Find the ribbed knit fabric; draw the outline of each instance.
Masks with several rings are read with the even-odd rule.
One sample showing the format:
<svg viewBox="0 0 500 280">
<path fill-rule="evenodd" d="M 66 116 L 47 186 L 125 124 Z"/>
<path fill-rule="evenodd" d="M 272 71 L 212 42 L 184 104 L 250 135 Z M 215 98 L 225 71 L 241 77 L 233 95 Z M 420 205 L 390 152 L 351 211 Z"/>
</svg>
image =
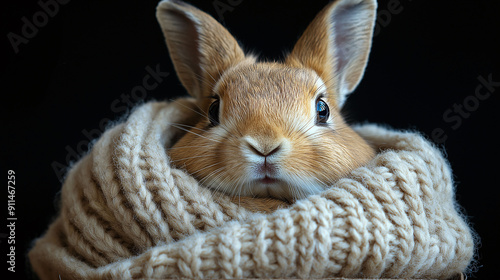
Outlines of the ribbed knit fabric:
<svg viewBox="0 0 500 280">
<path fill-rule="evenodd" d="M 215 195 L 185 172 L 171 167 L 166 150 L 179 135 L 179 131 L 171 127 L 170 123 L 180 123 L 192 117 L 188 107 L 195 107 L 188 98 L 174 103 L 152 102 L 136 108 L 126 121 L 106 131 L 89 153 L 72 167 L 63 185 L 60 213 L 44 235 L 37 240 L 29 255 L 33 269 L 41 279 L 152 279 L 184 277 L 213 278 L 279 277 L 284 278 L 339 277 L 432 278 L 446 279 L 466 269 L 472 259 L 474 246 L 471 231 L 456 209 L 450 167 L 439 151 L 417 133 L 395 131 L 373 125 L 364 125 L 356 128 L 357 132 L 380 150 L 376 157 L 367 165 L 357 169 L 325 191 L 270 214 L 253 213 L 231 202 L 229 198 L 220 194 Z"/>
</svg>

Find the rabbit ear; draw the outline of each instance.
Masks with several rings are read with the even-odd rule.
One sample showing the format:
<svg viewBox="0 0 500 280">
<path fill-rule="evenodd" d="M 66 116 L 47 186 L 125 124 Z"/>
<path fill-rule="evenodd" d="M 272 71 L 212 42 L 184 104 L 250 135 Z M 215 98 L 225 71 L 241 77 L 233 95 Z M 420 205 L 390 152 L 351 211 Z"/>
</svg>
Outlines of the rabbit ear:
<svg viewBox="0 0 500 280">
<path fill-rule="evenodd" d="M 337 106 L 342 106 L 348 94 L 354 90 L 362 78 L 370 50 L 376 10 L 376 0 L 336 0 L 326 6 L 316 17 L 308 27 L 298 41 L 286 61 L 288 64 L 310 68 L 316 71 L 326 84 L 328 90 L 336 95 Z"/>
<path fill-rule="evenodd" d="M 176 0 L 165 0 L 160 2 L 157 8 L 157 18 L 164 34 L 171 58 L 178 76 L 184 86 L 191 96 L 199 98 L 210 94 L 211 89 L 221 74 L 226 69 L 245 58 L 246 57 L 236 41 L 228 31 L 214 19 L 209 15 L 186 3 Z"/>
</svg>

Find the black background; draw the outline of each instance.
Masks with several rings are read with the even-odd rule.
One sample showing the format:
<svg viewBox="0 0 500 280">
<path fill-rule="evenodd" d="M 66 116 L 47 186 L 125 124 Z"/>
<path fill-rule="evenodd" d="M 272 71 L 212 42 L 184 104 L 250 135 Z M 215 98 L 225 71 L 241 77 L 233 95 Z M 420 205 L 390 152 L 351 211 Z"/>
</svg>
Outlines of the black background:
<svg viewBox="0 0 500 280">
<path fill-rule="evenodd" d="M 73 0 L 63 6 L 24 43 L 19 45 L 16 54 L 7 34 L 22 35 L 24 16 L 32 23 L 33 16 L 42 9 L 36 1 L 3 1 L 1 9 L 2 49 L 1 72 L 2 135 L 1 163 L 5 187 L 8 169 L 16 172 L 16 276 L 21 279 L 29 276 L 24 256 L 33 239 L 43 234 L 56 212 L 55 198 L 61 184 L 53 166 L 67 166 L 76 159 L 75 154 L 86 150 L 89 138 L 98 136 L 106 119 L 115 120 L 126 113 L 124 95 L 134 103 L 141 102 L 131 95 L 133 88 L 141 85 L 148 67 L 170 73 L 156 88 L 145 93 L 145 100 L 162 100 L 185 94 L 173 70 L 162 35 L 155 18 L 156 1 L 115 1 Z M 494 87 L 488 98 L 474 103 L 476 88 L 480 85 L 479 76 L 500 83 L 500 26 L 497 19 L 500 11 L 500 1 L 459 0 L 451 1 L 399 0 L 399 11 L 388 17 L 388 1 L 379 1 L 379 10 L 385 17 L 379 19 L 380 32 L 374 39 L 370 60 L 363 81 L 348 101 L 344 111 L 350 121 L 383 123 L 396 128 L 419 130 L 439 143 L 445 150 L 454 172 L 458 202 L 464 209 L 472 225 L 482 239 L 479 254 L 479 270 L 471 276 L 485 280 L 498 274 L 500 220 L 498 170 L 498 112 L 500 86 Z M 190 2 L 223 22 L 248 51 L 255 51 L 266 59 L 279 59 L 289 50 L 314 16 L 329 1 L 264 1 L 236 0 L 194 1 Z M 452 112 L 453 122 L 442 114 L 465 102 L 469 102 L 462 116 Z M 6 240 L 2 234 L 0 270 L 6 273 Z M 215 10 L 214 3 L 231 3 L 235 5 L 222 13 Z M 441 127 L 447 140 L 442 143 L 431 133 Z M 2 218 L 7 212 L 7 191 L 2 191 Z M 0 233 L 5 234 L 8 228 L 1 226 Z"/>
</svg>

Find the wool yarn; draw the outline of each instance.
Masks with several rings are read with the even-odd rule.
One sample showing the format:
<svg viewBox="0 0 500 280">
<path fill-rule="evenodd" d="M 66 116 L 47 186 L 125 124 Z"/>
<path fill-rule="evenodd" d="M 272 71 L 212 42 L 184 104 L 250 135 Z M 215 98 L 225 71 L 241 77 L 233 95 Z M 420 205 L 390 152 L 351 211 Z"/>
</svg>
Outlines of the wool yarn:
<svg viewBox="0 0 500 280">
<path fill-rule="evenodd" d="M 278 210 L 270 214 L 252 213 L 234 203 L 226 195 L 215 194 L 202 186 L 189 174 L 171 166 L 166 151 L 181 134 L 171 123 L 188 123 L 193 117 L 194 102 L 190 99 L 180 99 L 174 102 L 150 102 L 137 107 L 125 121 L 107 130 L 94 145 L 90 152 L 72 166 L 62 187 L 60 212 L 43 236 L 37 240 L 28 255 L 33 269 L 41 279 L 157 279 L 186 277 L 195 278 L 314 278 L 334 277 L 387 278 L 426 278 L 447 279 L 465 270 L 472 260 L 474 245 L 471 229 L 457 210 L 450 166 L 437 149 L 418 133 L 397 131 L 370 124 L 355 127 L 356 131 L 379 150 L 375 158 L 365 166 L 358 168 L 321 193 L 296 202 L 290 208 Z"/>
</svg>

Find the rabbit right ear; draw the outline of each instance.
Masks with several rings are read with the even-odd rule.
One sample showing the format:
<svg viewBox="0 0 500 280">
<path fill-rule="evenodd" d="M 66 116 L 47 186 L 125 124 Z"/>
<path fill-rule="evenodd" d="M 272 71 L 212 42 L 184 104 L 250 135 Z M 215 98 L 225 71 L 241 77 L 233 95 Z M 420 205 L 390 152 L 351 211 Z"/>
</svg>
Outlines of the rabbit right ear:
<svg viewBox="0 0 500 280">
<path fill-rule="evenodd" d="M 330 3 L 318 14 L 305 31 L 298 41 L 287 59 L 287 63 L 296 66 L 303 66 L 313 69 L 324 81 L 329 91 L 335 94 L 337 105 L 342 106 L 348 94 L 352 92 L 361 80 L 368 59 L 375 20 L 375 13 L 377 4 L 375 0 L 335 0 Z"/>
<path fill-rule="evenodd" d="M 212 87 L 224 71 L 233 65 L 245 59 L 244 53 L 234 38 L 225 28 L 209 15 L 190 5 L 178 0 L 162 0 L 157 7 L 157 18 L 164 34 L 171 58 L 178 76 L 184 86 L 191 96 L 198 98 L 209 95 Z"/>
</svg>

